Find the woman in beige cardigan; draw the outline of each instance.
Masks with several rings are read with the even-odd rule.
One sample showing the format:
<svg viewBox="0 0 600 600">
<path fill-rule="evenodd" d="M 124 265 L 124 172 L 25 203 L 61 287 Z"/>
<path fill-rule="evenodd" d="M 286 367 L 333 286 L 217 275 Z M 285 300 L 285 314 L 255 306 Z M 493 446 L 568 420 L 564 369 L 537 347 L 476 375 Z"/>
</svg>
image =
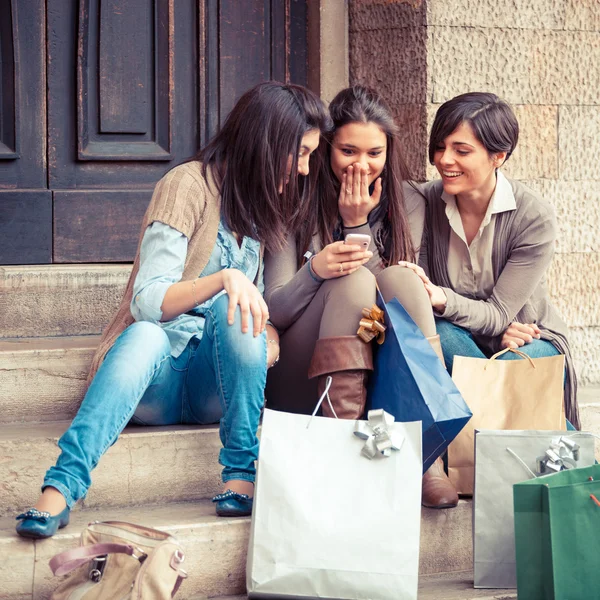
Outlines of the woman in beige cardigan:
<svg viewBox="0 0 600 600">
<path fill-rule="evenodd" d="M 485 358 L 503 348 L 517 348 L 532 357 L 564 354 L 566 359 L 565 404 L 567 419 L 578 428 L 579 420 L 576 398 L 576 378 L 567 337 L 567 327 L 550 302 L 547 287 L 547 272 L 553 255 L 557 228 L 553 207 L 520 182 L 507 179 L 499 169 L 515 150 L 519 131 L 518 123 L 509 105 L 491 93 L 468 93 L 456 97 L 442 105 L 437 112 L 430 135 L 429 158 L 442 178 L 421 187 L 427 202 L 426 230 L 420 253 L 420 266 L 407 263 L 422 279 L 433 309 L 447 367 L 451 372 L 455 355 Z M 499 357 L 508 360 L 520 358 L 512 352 Z"/>
<path fill-rule="evenodd" d="M 143 222 L 140 245 L 121 306 L 104 334 L 93 364 L 91 385 L 72 424 L 60 440 L 61 455 L 45 476 L 41 495 L 35 507 L 18 516 L 17 533 L 30 538 L 49 537 L 68 524 L 71 507 L 88 492 L 91 471 L 130 420 L 147 425 L 220 422 L 223 492 L 214 498 L 218 515 L 250 515 L 258 447 L 257 428 L 263 403 L 267 368 L 278 356 L 277 334 L 267 323 L 268 311 L 262 296 L 262 247 L 274 250 L 282 246 L 288 231 L 304 220 L 305 203 L 299 189 L 298 175 L 309 175 L 309 160 L 329 122 L 323 103 L 303 87 L 270 82 L 256 86 L 241 97 L 217 136 L 191 161 L 169 171 L 157 185 Z"/>
</svg>

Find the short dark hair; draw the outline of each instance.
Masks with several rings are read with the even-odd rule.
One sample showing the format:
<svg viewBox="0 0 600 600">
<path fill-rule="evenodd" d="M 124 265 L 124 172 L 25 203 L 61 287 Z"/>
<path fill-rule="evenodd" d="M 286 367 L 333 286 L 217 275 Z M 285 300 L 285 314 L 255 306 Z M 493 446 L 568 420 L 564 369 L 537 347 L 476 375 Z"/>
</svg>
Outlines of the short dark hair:
<svg viewBox="0 0 600 600">
<path fill-rule="evenodd" d="M 387 144 L 386 161 L 382 177 L 382 194 L 379 207 L 372 212 L 382 218 L 384 226 L 382 230 L 382 246 L 389 250 L 389 264 L 393 264 L 400 260 L 414 260 L 414 254 L 405 207 L 402 185 L 403 180 L 408 179 L 408 170 L 402 154 L 398 128 L 389 105 L 376 90 L 362 85 L 355 85 L 340 91 L 330 103 L 329 109 L 334 129 L 325 136 L 328 143 L 318 150 L 321 157 L 321 173 L 319 179 L 319 187 L 316 231 L 318 232 L 323 245 L 333 242 L 333 233 L 339 225 L 338 199 L 340 188 L 340 184 L 330 167 L 331 144 L 337 130 L 350 123 L 374 123 L 385 133 Z"/>
<path fill-rule="evenodd" d="M 518 122 L 510 105 L 492 93 L 472 92 L 457 96 L 441 105 L 437 112 L 430 134 L 429 147 L 429 161 L 433 165 L 436 148 L 463 123 L 468 123 L 471 127 L 475 136 L 482 144 L 490 155 L 501 152 L 506 152 L 508 159 L 517 145 L 519 134 L 519 127 Z"/>
<path fill-rule="evenodd" d="M 303 196 L 308 196 L 307 186 L 300 185 L 297 177 L 298 157 L 302 137 L 310 130 L 328 131 L 331 122 L 325 104 L 313 93 L 302 86 L 271 81 L 258 84 L 243 94 L 229 114 L 222 128 L 195 158 L 202 162 L 205 175 L 208 164 L 217 168 L 222 215 L 230 229 L 240 235 L 252 237 L 265 244 L 268 250 L 275 251 L 283 247 L 288 233 L 293 233 L 305 219 L 308 208 Z M 291 156 L 291 170 L 288 170 L 288 161 Z M 283 192 L 278 192 L 283 182 Z"/>
</svg>

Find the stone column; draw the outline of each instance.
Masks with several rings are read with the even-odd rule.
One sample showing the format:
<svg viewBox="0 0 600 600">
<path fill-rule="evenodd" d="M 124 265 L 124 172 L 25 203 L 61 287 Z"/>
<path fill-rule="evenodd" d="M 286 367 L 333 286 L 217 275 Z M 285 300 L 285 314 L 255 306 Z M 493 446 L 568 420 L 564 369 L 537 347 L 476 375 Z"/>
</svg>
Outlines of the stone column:
<svg viewBox="0 0 600 600">
<path fill-rule="evenodd" d="M 553 301 L 571 328 L 571 342 L 581 383 L 600 385 L 600 160 L 600 2 L 592 0 L 351 0 L 349 7 L 350 82 L 374 85 L 389 100 L 404 131 L 407 158 L 415 178 L 434 178 L 435 172 L 427 163 L 427 132 L 439 104 L 466 91 L 493 91 L 513 105 L 521 127 L 520 143 L 505 168 L 507 176 L 522 180 L 554 204 L 559 222 L 559 239 L 548 282 Z"/>
</svg>

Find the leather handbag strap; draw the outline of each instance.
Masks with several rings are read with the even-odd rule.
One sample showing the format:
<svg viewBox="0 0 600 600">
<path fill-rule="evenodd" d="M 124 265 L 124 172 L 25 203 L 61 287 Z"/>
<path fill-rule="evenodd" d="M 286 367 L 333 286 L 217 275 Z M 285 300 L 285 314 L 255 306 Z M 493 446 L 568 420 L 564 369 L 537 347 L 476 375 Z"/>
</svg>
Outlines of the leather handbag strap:
<svg viewBox="0 0 600 600">
<path fill-rule="evenodd" d="M 60 553 L 50 559 L 49 565 L 54 575 L 64 575 L 98 557 L 117 553 L 130 555 L 134 555 L 134 550 L 133 546 L 117 543 L 100 543 L 92 545 L 83 546 Z"/>
</svg>

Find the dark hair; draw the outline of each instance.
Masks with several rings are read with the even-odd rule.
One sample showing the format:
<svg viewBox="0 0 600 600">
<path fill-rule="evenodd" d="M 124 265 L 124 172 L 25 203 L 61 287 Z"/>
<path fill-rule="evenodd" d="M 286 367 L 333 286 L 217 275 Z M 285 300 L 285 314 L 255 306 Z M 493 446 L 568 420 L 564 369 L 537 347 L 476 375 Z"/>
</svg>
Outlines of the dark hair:
<svg viewBox="0 0 600 600">
<path fill-rule="evenodd" d="M 330 166 L 331 146 L 336 130 L 350 123 L 374 123 L 385 133 L 387 140 L 387 150 L 386 161 L 382 175 L 382 193 L 379 206 L 373 210 L 369 216 L 370 224 L 380 219 L 384 222 L 380 234 L 375 241 L 382 257 L 389 265 L 401 260 L 414 260 L 414 253 L 406 214 L 402 184 L 403 180 L 408 179 L 408 170 L 401 152 L 397 126 L 388 105 L 376 91 L 365 86 L 355 85 L 339 92 L 328 106 L 334 127 L 332 132 L 326 136 L 327 142 L 318 150 L 321 157 L 321 167 L 317 190 L 315 221 L 312 231 L 318 233 L 323 245 L 330 243 L 341 234 L 341 222 L 338 209 L 338 199 L 341 185 Z M 304 252 L 311 241 L 306 235 L 298 247 Z"/>
<path fill-rule="evenodd" d="M 324 131 L 330 128 L 330 118 L 322 101 L 309 90 L 301 86 L 270 81 L 258 84 L 243 94 L 230 113 L 220 131 L 194 158 L 202 162 L 205 176 L 208 165 L 216 167 L 216 177 L 221 197 L 221 213 L 229 228 L 241 236 L 250 236 L 265 244 L 268 250 L 275 251 L 282 248 L 288 233 L 294 233 L 306 217 L 309 204 L 302 199 L 309 194 L 308 186 L 300 185 L 297 177 L 298 155 L 303 135 L 313 129 Z M 291 157 L 291 171 L 287 163 Z M 283 191 L 279 191 L 283 182 Z"/>
<path fill-rule="evenodd" d="M 512 109 L 507 103 L 493 93 L 473 92 L 457 96 L 441 105 L 437 112 L 430 134 L 429 149 L 429 162 L 433 164 L 435 151 L 438 146 L 463 123 L 469 123 L 475 136 L 482 144 L 490 155 L 501 152 L 506 152 L 506 159 L 508 159 L 517 145 L 519 133 L 519 125 Z"/>
</svg>

